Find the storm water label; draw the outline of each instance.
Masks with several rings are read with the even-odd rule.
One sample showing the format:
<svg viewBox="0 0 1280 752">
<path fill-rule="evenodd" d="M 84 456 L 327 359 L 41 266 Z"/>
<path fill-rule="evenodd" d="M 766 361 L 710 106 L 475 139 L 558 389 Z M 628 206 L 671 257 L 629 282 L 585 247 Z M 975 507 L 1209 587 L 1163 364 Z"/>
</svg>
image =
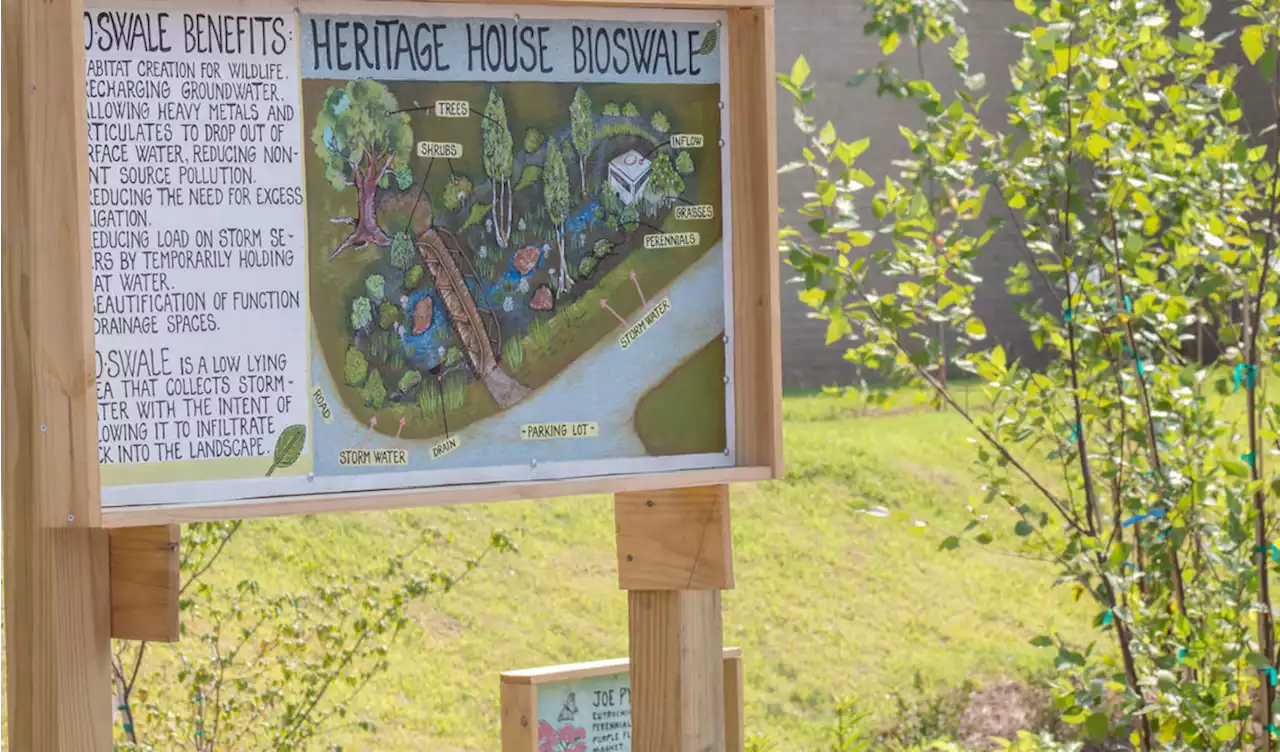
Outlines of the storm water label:
<svg viewBox="0 0 1280 752">
<path fill-rule="evenodd" d="M 338 460 L 340 465 L 357 467 L 380 466 L 405 466 L 409 464 L 408 453 L 403 449 L 361 449 L 342 450 L 339 454 Z"/>
<path fill-rule="evenodd" d="M 672 308 L 669 299 L 664 298 L 657 303 L 635 324 L 628 329 L 619 339 L 619 343 L 622 349 L 626 350 L 641 336 L 646 332 Z"/>
<path fill-rule="evenodd" d="M 206 12 L 184 6 L 161 11 L 85 10 L 84 27 L 94 324 L 99 412 L 99 457 L 105 486 L 136 483 L 162 463 L 185 463 L 163 472 L 172 480 L 204 480 L 297 473 L 307 466 L 308 357 L 301 128 L 295 24 L 292 14 Z"/>
</svg>

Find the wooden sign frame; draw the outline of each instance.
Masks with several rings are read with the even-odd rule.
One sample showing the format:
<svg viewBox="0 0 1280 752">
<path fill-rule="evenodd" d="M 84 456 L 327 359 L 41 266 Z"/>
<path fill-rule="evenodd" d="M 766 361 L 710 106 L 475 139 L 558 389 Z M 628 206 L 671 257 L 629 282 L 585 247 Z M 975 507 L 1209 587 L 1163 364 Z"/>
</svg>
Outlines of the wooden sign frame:
<svg viewBox="0 0 1280 752">
<path fill-rule="evenodd" d="M 734 467 L 407 488 L 396 490 L 313 494 L 207 503 L 100 507 L 92 306 L 92 262 L 89 250 L 87 134 L 84 129 L 84 52 L 80 43 L 79 2 L 64 0 L 31 13 L 44 19 L 29 34 L 16 28 L 10 36 L 14 66 L 28 82 L 26 93 L 9 84 L 18 76 L 6 76 L 6 110 L 5 275 L 8 304 L 4 327 L 10 343 L 5 374 L 14 373 L 11 392 L 20 412 L 5 424 L 19 442 L 36 442 L 55 451 L 60 469 L 73 491 L 62 496 L 52 521 L 85 528 L 139 526 L 340 511 L 370 510 L 597 493 L 609 493 L 772 479 L 781 475 L 780 359 L 774 113 L 772 7 L 764 2 L 688 0 L 670 3 L 633 0 L 518 2 L 514 5 L 620 8 L 692 8 L 726 11 L 730 137 L 728 162 L 733 179 L 727 233 L 733 238 L 733 428 Z M 31 295 L 22 292 L 57 288 L 69 294 Z M 41 249 L 28 257 L 25 250 L 33 245 Z M 14 5 L 26 13 L 26 1 Z"/>
<path fill-rule="evenodd" d="M 501 752 L 535 752 L 538 748 L 538 692 L 540 686 L 614 675 L 630 671 L 630 659 L 622 658 L 510 671 L 500 674 Z M 728 752 L 742 752 L 745 748 L 745 734 L 743 708 L 743 663 L 741 647 L 723 647 L 724 715 L 724 749 Z"/>
<path fill-rule="evenodd" d="M 172 507 L 101 508 L 95 381 L 82 0 L 12 0 L 3 7 L 3 279 L 3 519 L 10 745 L 15 749 L 73 751 L 111 749 L 110 651 L 114 617 L 126 636 L 171 637 L 175 631 L 176 528 L 152 529 L 128 546 L 122 536 L 115 549 L 106 529 L 311 513 L 382 509 L 598 493 L 618 494 L 619 503 L 653 506 L 696 486 L 717 486 L 714 501 L 691 495 L 692 502 L 718 506 L 725 515 L 717 561 L 729 562 L 726 484 L 782 477 L 782 458 L 774 33 L 772 0 L 507 0 L 506 5 L 715 10 L 725 11 L 730 95 L 733 265 L 735 466 L 728 468 L 266 499 Z M 635 710 L 653 740 L 669 731 L 644 718 L 680 716 L 679 697 L 660 690 L 658 681 L 694 677 L 700 698 L 697 713 L 670 733 L 711 738 L 723 727 L 722 710 L 714 707 L 722 681 L 710 669 L 720 647 L 720 590 L 733 585 L 720 564 L 719 581 L 693 585 L 704 551 L 694 557 L 690 573 L 630 591 L 633 680 L 653 687 L 643 693 L 659 705 Z M 661 551 L 662 541 L 652 540 L 636 550 Z M 636 749 L 676 748 L 651 740 Z M 123 598 L 125 590 L 142 587 L 135 597 Z"/>
</svg>

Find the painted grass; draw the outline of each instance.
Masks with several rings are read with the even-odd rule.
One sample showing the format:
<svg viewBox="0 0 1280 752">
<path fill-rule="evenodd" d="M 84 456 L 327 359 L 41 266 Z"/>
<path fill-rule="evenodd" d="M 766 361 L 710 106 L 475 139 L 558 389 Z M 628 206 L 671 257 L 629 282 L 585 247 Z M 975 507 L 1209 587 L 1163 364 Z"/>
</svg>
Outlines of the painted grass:
<svg viewBox="0 0 1280 752">
<path fill-rule="evenodd" d="M 724 407 L 725 346 L 718 336 L 684 361 L 661 382 L 641 397 L 635 411 L 634 426 L 647 452 L 652 455 L 666 455 L 715 452 L 727 446 Z"/>
<path fill-rule="evenodd" d="M 804 395 L 784 400 L 788 469 L 785 481 L 733 489 L 736 589 L 725 596 L 725 642 L 745 648 L 748 725 L 790 749 L 813 749 L 828 721 L 833 696 L 854 696 L 888 722 L 891 690 L 909 691 L 917 671 L 927 689 L 958 685 L 966 679 L 1028 674 L 1043 669 L 1049 657 L 1028 646 L 1027 639 L 1053 626 L 1084 638 L 1086 613 L 1069 605 L 1066 592 L 1048 589 L 1052 574 L 1046 566 L 1007 554 L 1012 541 L 999 539 L 991 548 L 938 552 L 936 543 L 950 527 L 962 525 L 972 486 L 965 432 L 957 418 L 928 411 L 874 418 L 852 418 L 850 401 Z M 490 561 L 457 591 L 416 613 L 416 624 L 392 650 L 393 669 L 365 694 L 379 727 L 376 747 L 381 750 L 496 750 L 498 735 L 497 674 L 506 669 L 626 655 L 626 603 L 616 584 L 612 509 L 608 497 L 594 497 L 357 515 L 331 515 L 250 522 L 212 575 L 227 583 L 252 572 L 270 589 L 297 585 L 312 571 L 359 571 L 370 553 L 403 550 L 422 527 L 437 525 L 457 535 L 459 548 L 479 548 L 492 527 L 523 528 L 521 556 Z M 927 529 L 856 513 L 849 503 L 861 500 L 932 521 Z M 339 734 L 334 739 L 354 748 L 371 748 L 367 737 Z"/>
</svg>

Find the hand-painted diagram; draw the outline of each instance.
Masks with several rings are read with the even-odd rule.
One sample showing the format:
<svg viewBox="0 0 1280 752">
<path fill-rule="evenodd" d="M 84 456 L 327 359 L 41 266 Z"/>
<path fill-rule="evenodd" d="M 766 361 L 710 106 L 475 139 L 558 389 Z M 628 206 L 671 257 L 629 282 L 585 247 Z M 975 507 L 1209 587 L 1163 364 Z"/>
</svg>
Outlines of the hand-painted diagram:
<svg viewBox="0 0 1280 752">
<path fill-rule="evenodd" d="M 522 10 L 527 16 L 495 16 L 497 7 L 379 3 L 380 16 L 308 11 L 307 5 L 268 0 L 250 17 L 211 1 L 198 7 L 96 8 L 85 10 L 86 78 L 101 478 L 105 506 L 184 503 L 465 483 L 577 477 L 733 466 L 731 294 L 724 31 L 716 13 Z"/>
<path fill-rule="evenodd" d="M 601 459 L 726 453 L 725 258 L 722 240 L 721 90 L 717 25 L 456 19 L 434 24 L 396 17 L 304 16 L 302 105 L 310 143 L 307 182 L 311 302 L 314 324 L 313 379 L 336 419 L 316 426 L 316 472 L 341 473 Z M 544 69 L 549 35 L 572 45 L 577 68 L 602 71 L 564 82 L 519 73 Z M 459 56 L 431 58 L 396 41 L 423 38 L 425 28 L 437 50 L 458 39 Z M 618 82 L 624 59 L 628 72 L 647 73 L 655 82 Z M 343 43 L 350 64 L 340 72 Z"/>
</svg>

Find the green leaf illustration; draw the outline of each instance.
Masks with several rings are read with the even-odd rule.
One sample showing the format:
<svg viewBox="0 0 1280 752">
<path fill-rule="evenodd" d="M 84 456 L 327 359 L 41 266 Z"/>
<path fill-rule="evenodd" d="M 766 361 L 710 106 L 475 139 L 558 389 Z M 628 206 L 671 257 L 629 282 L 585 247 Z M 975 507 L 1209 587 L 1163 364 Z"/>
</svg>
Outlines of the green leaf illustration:
<svg viewBox="0 0 1280 752">
<path fill-rule="evenodd" d="M 709 55 L 715 50 L 718 40 L 717 29 L 711 29 L 704 37 L 701 45 L 695 54 L 704 55 Z"/>
<path fill-rule="evenodd" d="M 293 465 L 299 458 L 306 441 L 306 426 L 302 424 L 297 424 L 286 427 L 278 436 L 274 451 L 273 463 L 265 475 L 270 477 L 277 468 L 287 468 Z"/>
</svg>

